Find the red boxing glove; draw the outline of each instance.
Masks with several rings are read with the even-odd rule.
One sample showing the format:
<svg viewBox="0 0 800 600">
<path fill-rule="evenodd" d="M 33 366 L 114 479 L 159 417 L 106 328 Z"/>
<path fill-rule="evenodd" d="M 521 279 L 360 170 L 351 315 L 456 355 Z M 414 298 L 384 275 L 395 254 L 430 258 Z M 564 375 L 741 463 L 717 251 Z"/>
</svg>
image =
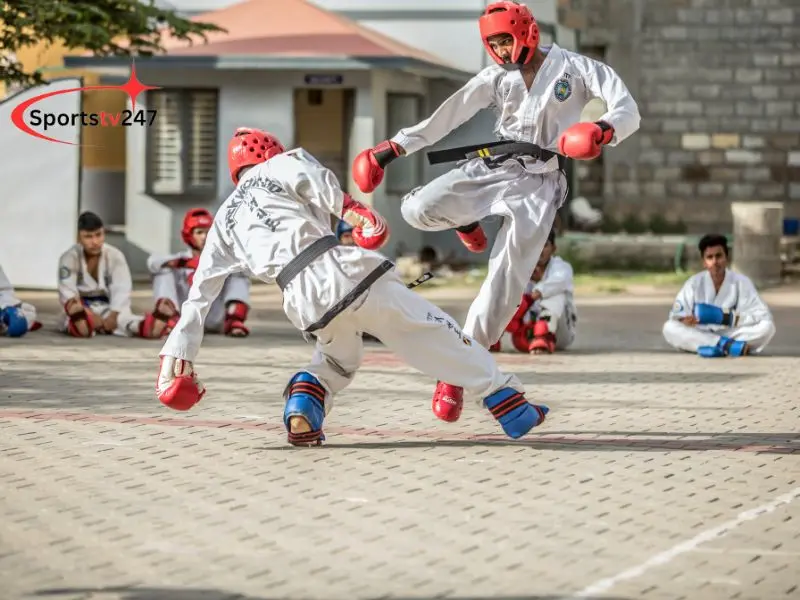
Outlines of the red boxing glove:
<svg viewBox="0 0 800 600">
<path fill-rule="evenodd" d="M 344 205 L 341 219 L 353 226 L 352 235 L 354 243 L 363 248 L 371 250 L 376 250 L 384 245 L 389 240 L 389 229 L 384 219 L 370 208 L 355 200 L 348 194 L 344 194 Z"/>
<path fill-rule="evenodd" d="M 558 145 L 559 153 L 571 158 L 579 160 L 590 160 L 598 157 L 601 153 L 601 146 L 611 142 L 614 135 L 614 129 L 607 123 L 601 121 L 595 123 L 583 122 L 573 125 L 563 132 L 559 139 Z"/>
<path fill-rule="evenodd" d="M 199 262 L 199 256 L 193 256 L 189 258 L 183 257 L 172 259 L 163 266 L 175 269 L 179 269 L 185 268 L 189 269 L 196 270 Z"/>
<path fill-rule="evenodd" d="M 384 176 L 385 167 L 403 153 L 403 149 L 395 143 L 387 140 L 368 150 L 363 151 L 354 158 L 352 169 L 354 181 L 363 193 L 371 193 L 381 183 Z"/>
<path fill-rule="evenodd" d="M 199 256 L 193 256 L 188 259 L 181 259 L 180 268 L 190 269 L 190 271 L 187 275 L 187 281 L 191 287 L 193 283 L 193 277 L 199 263 Z"/>
<path fill-rule="evenodd" d="M 509 323 L 506 328 L 506 332 L 514 333 L 524 328 L 524 324 L 523 321 L 524 317 L 534 302 L 532 296 L 527 294 L 523 294 L 521 302 L 515 314 Z"/>
</svg>

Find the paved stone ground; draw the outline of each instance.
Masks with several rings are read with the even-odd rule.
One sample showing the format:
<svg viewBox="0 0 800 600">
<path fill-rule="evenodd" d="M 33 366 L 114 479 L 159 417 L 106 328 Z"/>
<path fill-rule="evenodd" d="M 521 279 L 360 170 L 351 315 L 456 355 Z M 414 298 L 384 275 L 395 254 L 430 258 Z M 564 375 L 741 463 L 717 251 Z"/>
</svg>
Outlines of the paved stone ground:
<svg viewBox="0 0 800 600">
<path fill-rule="evenodd" d="M 671 297 L 587 299 L 580 304 L 579 339 L 571 352 L 550 357 L 500 356 L 504 367 L 518 371 L 533 397 L 552 406 L 549 421 L 523 442 L 506 441 L 487 412 L 470 405 L 458 424 L 439 423 L 429 411 L 432 381 L 410 370 L 379 345 L 371 345 L 361 375 L 339 399 L 326 427 L 326 447 L 297 450 L 287 446 L 282 428 L 280 391 L 295 367 L 302 365 L 312 352 L 282 316 L 274 297 L 258 291 L 251 338 L 241 341 L 209 336 L 197 364 L 211 392 L 191 414 L 166 412 L 153 397 L 159 342 L 108 338 L 77 342 L 43 330 L 20 340 L 0 341 L 0 599 L 185 600 L 354 600 L 370 598 L 545 599 L 589 598 L 644 599 L 800 599 L 800 456 L 797 392 L 800 381 L 800 318 L 797 292 L 770 295 L 779 329 L 768 356 L 710 362 L 667 350 L 660 339 L 660 325 L 671 304 Z M 441 304 L 462 320 L 467 301 L 431 291 Z M 53 301 L 28 293 L 47 314 Z M 144 308 L 147 296 L 138 293 L 135 304 Z"/>
</svg>

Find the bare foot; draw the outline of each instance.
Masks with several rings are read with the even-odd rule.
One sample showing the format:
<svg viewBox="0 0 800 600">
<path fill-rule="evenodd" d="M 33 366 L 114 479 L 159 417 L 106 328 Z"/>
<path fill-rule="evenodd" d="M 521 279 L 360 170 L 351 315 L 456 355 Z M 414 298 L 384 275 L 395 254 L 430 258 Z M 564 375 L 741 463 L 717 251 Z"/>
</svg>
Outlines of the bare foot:
<svg viewBox="0 0 800 600">
<path fill-rule="evenodd" d="M 307 433 L 311 431 L 311 427 L 307 420 L 300 416 L 292 416 L 289 420 L 290 433 L 297 434 Z"/>
<path fill-rule="evenodd" d="M 323 434 L 319 431 L 313 431 L 308 421 L 303 416 L 293 416 L 289 418 L 289 427 L 288 440 L 291 445 L 302 447 L 307 447 L 320 446 L 322 442 L 321 438 Z"/>
</svg>

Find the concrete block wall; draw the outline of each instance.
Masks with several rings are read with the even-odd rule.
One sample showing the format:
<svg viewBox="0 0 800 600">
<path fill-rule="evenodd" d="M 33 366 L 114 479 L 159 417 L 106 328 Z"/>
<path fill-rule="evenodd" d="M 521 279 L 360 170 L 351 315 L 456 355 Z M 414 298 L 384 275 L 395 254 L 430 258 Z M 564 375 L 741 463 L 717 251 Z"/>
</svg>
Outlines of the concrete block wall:
<svg viewBox="0 0 800 600">
<path fill-rule="evenodd" d="M 627 143 L 633 148 L 607 151 L 602 198 L 605 211 L 618 218 L 635 212 L 645 219 L 657 214 L 668 219 L 683 218 L 691 233 L 713 229 L 731 231 L 731 201 L 783 201 L 787 217 L 800 217 L 800 2 L 796 0 L 559 0 L 561 18 L 579 19 L 586 25 L 580 32 L 580 44 L 589 48 L 606 47 L 606 61 L 623 76 L 639 103 L 643 119 L 641 131 Z"/>
</svg>

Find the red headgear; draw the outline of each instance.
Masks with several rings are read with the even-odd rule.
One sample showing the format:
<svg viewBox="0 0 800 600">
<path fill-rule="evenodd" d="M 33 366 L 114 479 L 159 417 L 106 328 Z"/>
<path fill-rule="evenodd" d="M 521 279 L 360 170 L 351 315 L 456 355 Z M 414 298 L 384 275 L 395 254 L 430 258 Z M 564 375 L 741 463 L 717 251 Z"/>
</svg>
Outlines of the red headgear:
<svg viewBox="0 0 800 600">
<path fill-rule="evenodd" d="M 230 174 L 234 183 L 239 184 L 239 173 L 242 168 L 262 163 L 276 155 L 285 152 L 285 148 L 275 136 L 261 130 L 243 127 L 237 129 L 229 144 L 228 151 L 228 161 Z"/>
<path fill-rule="evenodd" d="M 213 223 L 214 219 L 213 215 L 206 209 L 191 209 L 184 216 L 181 234 L 183 241 L 189 246 L 193 248 L 195 247 L 192 233 L 195 228 L 203 228 L 210 229 Z"/>
<path fill-rule="evenodd" d="M 480 34 L 485 47 L 490 55 L 499 65 L 519 67 L 531 61 L 538 46 L 540 38 L 539 28 L 529 8 L 514 1 L 503 0 L 489 4 L 479 20 Z M 507 34 L 513 38 L 513 47 L 509 65 L 492 50 L 487 38 L 500 34 Z"/>
</svg>

